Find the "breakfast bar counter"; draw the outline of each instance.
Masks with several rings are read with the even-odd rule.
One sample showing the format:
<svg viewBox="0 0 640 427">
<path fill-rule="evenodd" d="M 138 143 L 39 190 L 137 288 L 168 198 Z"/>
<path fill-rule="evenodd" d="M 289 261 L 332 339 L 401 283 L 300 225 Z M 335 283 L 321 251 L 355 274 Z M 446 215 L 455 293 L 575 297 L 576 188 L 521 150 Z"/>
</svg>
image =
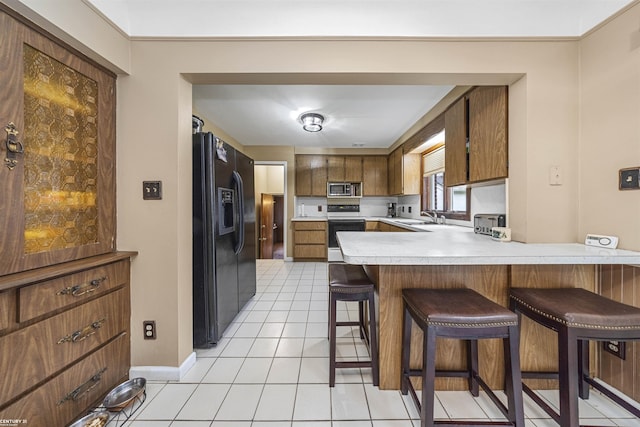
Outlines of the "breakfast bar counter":
<svg viewBox="0 0 640 427">
<path fill-rule="evenodd" d="M 403 288 L 444 288 L 467 287 L 504 306 L 508 306 L 508 296 L 510 287 L 580 287 L 595 292 L 600 265 L 619 264 L 640 265 L 640 252 L 592 247 L 579 244 L 529 244 L 494 241 L 489 236 L 474 234 L 472 229 L 453 226 L 434 225 L 421 233 L 385 232 L 338 232 L 338 240 L 345 262 L 363 265 L 370 276 L 376 283 L 376 307 L 379 323 L 380 389 L 399 389 L 402 315 L 402 301 L 401 292 Z M 557 369 L 557 347 L 555 334 L 523 317 L 521 339 L 521 365 L 523 370 L 552 371 Z M 502 344 L 497 340 L 484 340 L 480 344 L 480 371 L 491 387 L 501 389 L 503 382 Z M 437 350 L 437 369 L 461 369 L 467 357 L 461 341 L 439 340 Z M 463 390 L 466 386 L 464 380 L 459 378 L 438 378 L 436 387 L 445 390 Z M 555 388 L 556 384 L 548 380 L 526 380 L 532 388 Z M 421 349 L 421 334 L 418 328 L 413 328 L 413 349 Z M 411 366 L 419 368 L 422 355 L 420 350 L 411 355 Z M 596 362 L 592 360 L 590 370 L 596 370 Z"/>
</svg>

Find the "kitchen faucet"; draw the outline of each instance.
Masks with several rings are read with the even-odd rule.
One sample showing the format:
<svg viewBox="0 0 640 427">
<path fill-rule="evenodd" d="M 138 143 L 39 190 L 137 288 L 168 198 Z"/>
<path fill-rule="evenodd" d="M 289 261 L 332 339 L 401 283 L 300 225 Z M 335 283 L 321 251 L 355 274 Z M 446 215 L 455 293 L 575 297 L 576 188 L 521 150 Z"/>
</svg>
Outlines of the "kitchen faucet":
<svg viewBox="0 0 640 427">
<path fill-rule="evenodd" d="M 421 216 L 427 216 L 431 221 L 432 222 L 436 224 L 438 223 L 438 218 L 436 212 L 422 211 L 420 213 Z"/>
</svg>

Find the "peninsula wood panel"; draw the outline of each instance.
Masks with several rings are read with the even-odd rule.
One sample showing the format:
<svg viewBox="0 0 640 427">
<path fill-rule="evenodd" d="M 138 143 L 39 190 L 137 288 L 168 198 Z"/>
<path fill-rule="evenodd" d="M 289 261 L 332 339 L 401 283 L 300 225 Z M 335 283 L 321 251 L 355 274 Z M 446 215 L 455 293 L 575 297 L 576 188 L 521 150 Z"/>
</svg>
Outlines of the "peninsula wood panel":
<svg viewBox="0 0 640 427">
<path fill-rule="evenodd" d="M 378 266 L 377 279 L 379 320 L 380 387 L 382 389 L 398 389 L 400 384 L 400 369 L 402 326 L 402 288 L 458 288 L 467 287 L 504 306 L 507 304 L 508 266 Z M 503 356 L 501 340 L 493 339 L 479 341 L 479 356 L 480 372 L 487 383 L 496 388 L 503 388 Z M 437 352 L 436 357 L 438 369 L 463 369 L 466 354 L 463 341 L 439 338 L 437 342 Z M 411 366 L 417 368 L 421 366 L 422 356 L 422 332 L 414 325 L 412 337 Z M 436 388 L 442 390 L 463 390 L 467 381 L 458 378 L 437 378 Z M 374 277 L 376 272 L 370 272 Z"/>
<path fill-rule="evenodd" d="M 592 265 L 513 265 L 511 269 L 511 287 L 530 288 L 583 288 L 595 292 L 596 278 L 596 266 Z M 525 316 L 521 316 L 521 366 L 523 371 L 557 371 L 558 367 L 557 333 L 538 324 Z M 557 380 L 540 380 L 526 379 L 526 383 L 534 389 L 557 389 Z M 594 370 L 596 365 L 594 352 L 595 348 L 592 344 L 591 351 L 592 355 L 590 371 Z"/>
<path fill-rule="evenodd" d="M 640 343 L 629 341 L 626 345 L 625 361 L 607 352 L 602 350 L 602 344 L 598 344 L 599 362 L 598 376 L 604 381 L 635 400 L 640 402 Z M 608 298 L 627 304 L 640 307 L 640 268 L 631 266 L 609 265 L 602 265 L 599 273 L 600 285 L 600 294 Z"/>
</svg>

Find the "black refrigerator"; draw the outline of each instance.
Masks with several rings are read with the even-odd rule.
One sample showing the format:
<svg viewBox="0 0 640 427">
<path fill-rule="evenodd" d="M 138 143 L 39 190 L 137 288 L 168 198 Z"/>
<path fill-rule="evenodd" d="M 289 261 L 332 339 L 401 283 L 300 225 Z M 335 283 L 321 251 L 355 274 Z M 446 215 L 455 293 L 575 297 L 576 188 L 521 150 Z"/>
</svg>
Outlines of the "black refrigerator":
<svg viewBox="0 0 640 427">
<path fill-rule="evenodd" d="M 256 267 L 254 161 L 216 137 L 211 132 L 193 134 L 193 348 L 207 348 L 218 342 L 225 330 L 244 306 L 256 294 Z"/>
</svg>

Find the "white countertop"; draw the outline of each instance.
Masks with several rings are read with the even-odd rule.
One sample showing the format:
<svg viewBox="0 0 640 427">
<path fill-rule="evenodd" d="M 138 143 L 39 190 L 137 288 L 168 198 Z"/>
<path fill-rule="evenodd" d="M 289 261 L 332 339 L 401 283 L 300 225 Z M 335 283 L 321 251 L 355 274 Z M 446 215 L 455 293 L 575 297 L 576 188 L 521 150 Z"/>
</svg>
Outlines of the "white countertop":
<svg viewBox="0 0 640 427">
<path fill-rule="evenodd" d="M 515 242 L 501 242 L 492 240 L 489 236 L 475 234 L 471 228 L 444 225 L 432 225 L 424 227 L 434 231 L 419 233 L 393 232 L 338 232 L 337 237 L 345 262 L 353 264 L 382 265 L 507 265 L 540 264 L 640 264 L 640 252 L 612 249 L 597 248 L 575 243 L 554 243 L 526 244 Z"/>
</svg>

